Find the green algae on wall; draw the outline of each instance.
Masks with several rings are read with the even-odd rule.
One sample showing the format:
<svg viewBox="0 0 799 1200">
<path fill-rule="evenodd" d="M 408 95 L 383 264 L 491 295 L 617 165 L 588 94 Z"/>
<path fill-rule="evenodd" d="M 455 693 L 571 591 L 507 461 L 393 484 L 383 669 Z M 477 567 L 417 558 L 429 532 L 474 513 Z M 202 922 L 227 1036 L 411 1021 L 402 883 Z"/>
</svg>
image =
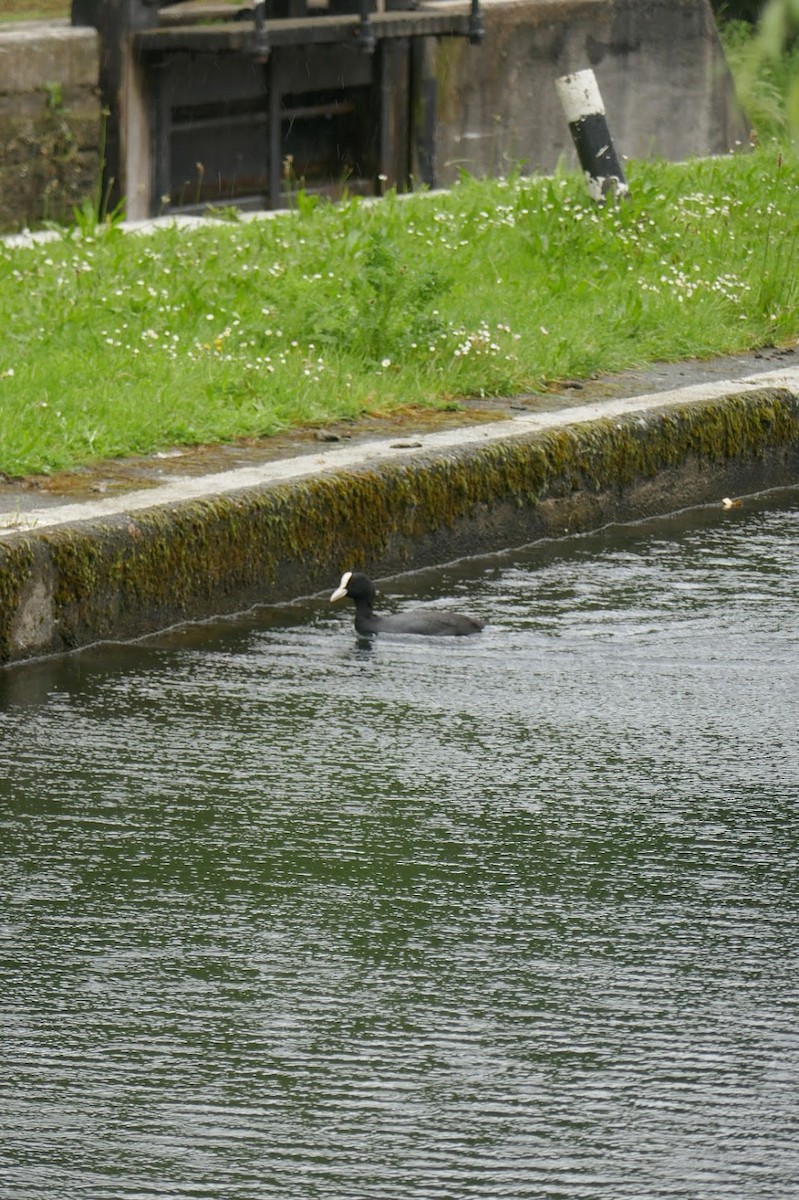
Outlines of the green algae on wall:
<svg viewBox="0 0 799 1200">
<path fill-rule="evenodd" d="M 67 89 L 68 103 L 64 103 L 60 88 L 52 84 L 13 104 L 0 95 L 0 230 L 41 226 L 44 221 L 69 222 L 74 210 L 97 195 L 101 168 L 101 125 L 98 100 L 89 95 L 85 101 L 77 89 Z"/>
<path fill-rule="evenodd" d="M 29 539 L 21 537 L 8 544 L 0 543 L 0 662 L 4 662 L 14 656 L 15 633 L 23 594 L 30 578 L 34 560 L 34 552 Z"/>
<path fill-rule="evenodd" d="M 732 481 L 753 490 L 796 480 L 799 466 L 799 398 L 784 390 L 768 389 L 723 399 L 583 424 L 346 471 L 121 516 L 98 525 L 76 524 L 0 541 L 0 650 L 3 660 L 83 645 L 91 641 L 134 637 L 182 621 L 239 611 L 256 603 L 283 601 L 328 588 L 345 569 L 362 566 L 379 576 L 411 566 L 431 565 L 464 555 L 491 552 L 555 532 L 591 528 L 612 519 L 628 519 L 720 497 L 719 489 Z M 15 635 L 26 594 L 48 609 L 26 641 Z M 43 581 L 31 593 L 31 578 L 43 571 Z"/>
<path fill-rule="evenodd" d="M 799 402 L 780 389 L 764 389 L 726 397 L 721 401 L 710 401 L 621 420 L 603 419 L 578 427 L 581 452 L 569 456 L 573 466 L 579 463 L 579 470 L 573 481 L 596 489 L 628 487 L 638 479 L 654 477 L 665 468 L 677 466 L 690 457 L 709 464 L 740 458 L 746 460 L 758 457 L 765 449 L 796 446 L 799 439 Z"/>
</svg>

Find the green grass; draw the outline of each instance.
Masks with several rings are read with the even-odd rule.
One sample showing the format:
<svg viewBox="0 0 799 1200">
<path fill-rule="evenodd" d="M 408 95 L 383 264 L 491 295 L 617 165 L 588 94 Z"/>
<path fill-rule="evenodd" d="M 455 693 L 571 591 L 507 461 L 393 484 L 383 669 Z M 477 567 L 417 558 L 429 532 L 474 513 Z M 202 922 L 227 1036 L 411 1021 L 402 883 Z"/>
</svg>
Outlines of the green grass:
<svg viewBox="0 0 799 1200">
<path fill-rule="evenodd" d="M 683 165 L 630 164 L 631 200 L 600 211 L 588 201 L 581 177 L 464 181 L 446 195 L 318 205 L 300 195 L 296 212 L 256 221 L 215 221 L 193 234 L 169 228 L 147 236 L 129 236 L 113 225 L 93 234 L 80 228 L 34 248 L 0 249 L 0 470 L 12 475 L 41 472 L 166 446 L 272 434 L 287 427 L 418 405 L 449 405 L 460 396 L 520 393 L 555 379 L 621 369 L 655 360 L 730 352 L 795 338 L 799 330 L 799 160 L 792 154 L 764 151 Z"/>
<path fill-rule="evenodd" d="M 69 18 L 71 11 L 71 0 L 4 0 L 3 9 L 0 15 L 0 24 L 4 21 L 31 20 L 36 19 Z"/>
<path fill-rule="evenodd" d="M 71 0 L 3 0 L 3 6 L 0 12 L 0 24 L 5 21 L 15 21 L 41 19 L 68 19 L 71 14 Z M 243 7 L 248 0 L 225 0 L 226 3 L 233 4 Z"/>
<path fill-rule="evenodd" d="M 768 30 L 759 32 L 744 21 L 720 22 L 719 29 L 726 56 L 735 79 L 737 91 L 761 143 L 775 138 L 781 141 L 799 133 L 799 40 L 786 47 L 775 46 L 767 36 Z"/>
</svg>

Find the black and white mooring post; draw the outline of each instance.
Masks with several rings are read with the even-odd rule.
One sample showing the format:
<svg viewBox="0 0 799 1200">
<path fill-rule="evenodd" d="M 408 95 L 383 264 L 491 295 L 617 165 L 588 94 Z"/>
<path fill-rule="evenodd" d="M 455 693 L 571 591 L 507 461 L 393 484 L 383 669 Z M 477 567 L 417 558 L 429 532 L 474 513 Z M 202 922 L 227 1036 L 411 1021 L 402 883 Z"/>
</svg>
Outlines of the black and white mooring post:
<svg viewBox="0 0 799 1200">
<path fill-rule="evenodd" d="M 598 85 L 593 70 L 587 69 L 557 79 L 555 86 L 569 126 L 581 166 L 585 172 L 589 193 L 596 202 L 603 205 L 608 194 L 622 196 L 630 192 L 612 142 Z"/>
</svg>

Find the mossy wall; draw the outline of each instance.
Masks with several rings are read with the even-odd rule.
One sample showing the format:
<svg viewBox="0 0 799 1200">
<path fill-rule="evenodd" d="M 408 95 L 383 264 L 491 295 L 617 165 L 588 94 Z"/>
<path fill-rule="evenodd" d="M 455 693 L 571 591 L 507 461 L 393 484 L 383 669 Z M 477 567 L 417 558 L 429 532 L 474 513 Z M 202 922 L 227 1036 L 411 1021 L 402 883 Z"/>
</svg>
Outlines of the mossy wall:
<svg viewBox="0 0 799 1200">
<path fill-rule="evenodd" d="M 79 524 L 0 540 L 0 654 L 4 661 L 78 647 L 97 640 L 131 638 L 182 621 L 239 611 L 257 603 L 277 602 L 330 588 L 345 569 L 362 567 L 376 576 L 523 544 L 539 537 L 591 529 L 612 520 L 628 520 L 793 482 L 799 477 L 799 397 L 777 388 L 721 400 L 564 428 L 381 466 L 352 470 L 171 507 L 156 508 L 101 524 Z"/>
<path fill-rule="evenodd" d="M 94 31 L 73 30 L 57 22 L 34 27 L 0 26 L 0 231 L 39 226 L 46 220 L 70 221 L 73 209 L 98 193 L 101 168 L 102 123 L 98 87 L 98 45 Z"/>
<path fill-rule="evenodd" d="M 43 93 L 33 97 L 24 109 L 20 106 L 10 115 L 0 96 L 0 229 L 36 228 L 50 220 L 65 223 L 72 219 L 72 210 L 97 193 L 100 168 L 98 114 L 74 109 L 68 95 L 58 109 L 51 108 L 49 94 Z"/>
</svg>

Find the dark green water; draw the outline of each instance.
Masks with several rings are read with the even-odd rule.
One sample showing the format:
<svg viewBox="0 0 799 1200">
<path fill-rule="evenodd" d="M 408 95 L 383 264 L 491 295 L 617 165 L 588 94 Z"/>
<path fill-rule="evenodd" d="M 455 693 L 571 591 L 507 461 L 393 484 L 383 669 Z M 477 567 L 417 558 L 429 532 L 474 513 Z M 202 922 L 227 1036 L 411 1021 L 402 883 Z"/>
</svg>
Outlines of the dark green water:
<svg viewBox="0 0 799 1200">
<path fill-rule="evenodd" d="M 142 1200 L 146 1197 L 311 1200 L 497 1200 L 795 1200 L 799 1188 L 799 498 L 722 513 L 721 509 L 392 581 L 384 606 L 442 597 L 492 621 L 475 640 L 381 639 L 369 649 L 354 638 L 351 609 L 333 609 L 322 599 L 125 648 L 105 648 L 0 674 L 0 1196 L 5 1200 Z"/>
</svg>

